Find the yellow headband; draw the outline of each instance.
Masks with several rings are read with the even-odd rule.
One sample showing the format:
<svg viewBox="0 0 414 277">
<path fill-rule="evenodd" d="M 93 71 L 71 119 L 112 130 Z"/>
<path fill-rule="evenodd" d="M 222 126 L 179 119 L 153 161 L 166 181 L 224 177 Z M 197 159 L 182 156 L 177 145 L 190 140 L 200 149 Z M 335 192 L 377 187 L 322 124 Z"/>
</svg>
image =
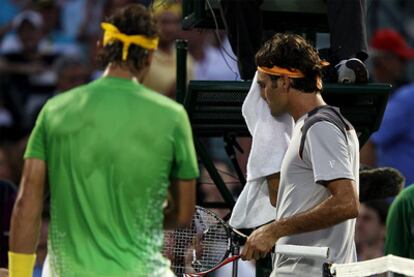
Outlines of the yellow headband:
<svg viewBox="0 0 414 277">
<path fill-rule="evenodd" d="M 103 45 L 105 46 L 111 43 L 116 40 L 123 42 L 122 60 L 126 61 L 130 44 L 134 44 L 146 49 L 151 50 L 156 49 L 158 45 L 158 38 L 150 38 L 146 36 L 142 35 L 128 35 L 121 33 L 117 27 L 112 24 L 103 22 L 101 25 L 102 29 L 105 31 L 103 37 Z"/>
<path fill-rule="evenodd" d="M 277 66 L 273 66 L 272 68 L 258 66 L 257 69 L 262 72 L 268 74 L 278 76 L 282 76 L 284 75 L 291 78 L 302 78 L 306 76 L 299 70 L 297 69 L 290 69 L 282 68 Z M 329 65 L 329 63 L 325 61 L 321 61 L 321 65 L 324 67 Z"/>
</svg>

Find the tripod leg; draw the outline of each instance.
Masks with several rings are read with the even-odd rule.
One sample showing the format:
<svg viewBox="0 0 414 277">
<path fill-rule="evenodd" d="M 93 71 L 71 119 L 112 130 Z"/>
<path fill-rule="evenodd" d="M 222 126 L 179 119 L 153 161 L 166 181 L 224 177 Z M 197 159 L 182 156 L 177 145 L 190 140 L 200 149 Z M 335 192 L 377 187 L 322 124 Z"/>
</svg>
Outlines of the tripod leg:
<svg viewBox="0 0 414 277">
<path fill-rule="evenodd" d="M 232 264 L 232 277 L 237 277 L 238 275 L 238 259 L 236 259 Z M 238 243 L 237 243 L 233 246 L 232 255 L 238 255 L 240 252 L 240 247 Z"/>
<path fill-rule="evenodd" d="M 225 184 L 223 180 L 215 167 L 213 162 L 204 146 L 199 139 L 200 138 L 195 137 L 194 140 L 195 146 L 198 154 L 202 162 L 206 168 L 210 176 L 220 193 L 223 198 L 230 209 L 234 209 L 233 208 L 235 204 L 235 201 L 231 193 Z"/>
<path fill-rule="evenodd" d="M 245 183 L 246 185 L 246 180 L 244 175 L 237 160 L 236 152 L 235 151 L 234 146 L 235 142 L 234 142 L 236 138 L 234 137 L 224 136 L 225 148 L 226 152 L 229 157 L 236 172 L 240 182 L 244 188 Z"/>
</svg>

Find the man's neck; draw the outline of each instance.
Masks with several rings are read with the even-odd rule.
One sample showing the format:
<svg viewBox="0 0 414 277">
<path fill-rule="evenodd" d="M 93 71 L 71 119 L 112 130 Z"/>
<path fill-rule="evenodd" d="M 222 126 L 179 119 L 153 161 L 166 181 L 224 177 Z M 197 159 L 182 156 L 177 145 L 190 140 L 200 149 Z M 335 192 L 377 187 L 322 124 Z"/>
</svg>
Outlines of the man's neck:
<svg viewBox="0 0 414 277">
<path fill-rule="evenodd" d="M 291 103 L 288 108 L 288 110 L 292 117 L 294 118 L 295 122 L 303 116 L 316 108 L 321 106 L 326 105 L 320 93 L 304 93 L 294 89 L 291 89 L 292 96 L 291 94 L 292 99 Z"/>
<path fill-rule="evenodd" d="M 142 71 L 135 74 L 128 69 L 114 64 L 109 64 L 106 68 L 103 74 L 103 77 L 112 77 L 138 81 L 138 82 L 142 82 L 143 76 Z"/>
</svg>

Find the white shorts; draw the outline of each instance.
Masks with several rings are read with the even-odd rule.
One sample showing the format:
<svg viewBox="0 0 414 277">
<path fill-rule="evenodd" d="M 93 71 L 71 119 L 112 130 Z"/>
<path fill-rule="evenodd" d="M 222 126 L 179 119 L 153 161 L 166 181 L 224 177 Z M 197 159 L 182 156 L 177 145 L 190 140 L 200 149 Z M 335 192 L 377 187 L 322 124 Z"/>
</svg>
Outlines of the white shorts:
<svg viewBox="0 0 414 277">
<path fill-rule="evenodd" d="M 57 273 L 52 272 L 52 271 L 49 260 L 49 255 L 47 255 L 44 263 L 42 273 L 42 277 L 61 277 L 56 274 Z M 164 277 L 176 277 L 176 275 L 168 268 L 165 269 L 151 276 Z"/>
</svg>

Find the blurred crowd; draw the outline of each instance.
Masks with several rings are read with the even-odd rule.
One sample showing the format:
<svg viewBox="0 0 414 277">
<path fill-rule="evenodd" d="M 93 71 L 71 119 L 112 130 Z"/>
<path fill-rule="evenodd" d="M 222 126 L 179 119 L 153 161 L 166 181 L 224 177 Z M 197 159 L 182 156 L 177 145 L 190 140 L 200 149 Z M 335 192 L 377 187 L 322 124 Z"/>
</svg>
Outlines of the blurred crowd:
<svg viewBox="0 0 414 277">
<path fill-rule="evenodd" d="M 0 180 L 6 180 L 0 185 L 1 196 L 8 194 L 12 195 L 19 180 L 22 167 L 22 158 L 28 135 L 33 127 L 38 113 L 47 100 L 57 94 L 62 93 L 99 77 L 102 71 L 95 57 L 99 47 L 98 39 L 101 35 L 100 23 L 105 21 L 105 17 L 117 9 L 131 3 L 152 4 L 160 32 L 160 41 L 149 73 L 143 84 L 171 98 L 175 98 L 176 64 L 175 39 L 188 39 L 187 78 L 199 80 L 239 80 L 237 60 L 232 51 L 225 32 L 212 30 L 181 31 L 182 8 L 176 1 L 156 6 L 149 0 L 2 0 L 0 5 Z M 374 31 L 370 39 L 370 52 L 369 65 L 372 81 L 392 84 L 393 88 L 380 130 L 374 134 L 361 153 L 361 161 L 371 166 L 391 166 L 401 171 L 406 179 L 406 187 L 414 182 L 414 89 L 406 67 L 414 56 L 414 51 L 407 43 L 406 39 L 393 29 L 383 29 Z M 363 203 L 357 223 L 356 238 L 359 260 L 365 260 L 384 255 L 387 212 L 390 201 L 380 200 Z M 236 197 L 242 188 L 229 164 L 221 161 L 226 159 L 222 140 L 213 140 L 208 143 L 220 172 Z M 199 185 L 198 201 L 213 202 L 224 201 L 204 170 Z M 1 230 L 7 230 L 10 217 L 5 211 L 10 209 L 13 196 L 1 203 Z M 3 250 L 8 237 L 0 235 L 0 267 L 4 266 L 6 258 Z M 246 168 L 249 140 L 242 143 L 246 151 L 239 157 L 241 168 Z M 46 251 L 46 236 L 42 235 L 38 257 L 40 265 Z M 215 210 L 223 217 L 227 217 L 229 210 Z M 42 233 L 47 233 L 47 212 Z M 245 270 L 252 270 L 248 264 Z"/>
<path fill-rule="evenodd" d="M 189 54 L 187 61 L 188 79 L 211 80 L 238 80 L 236 59 L 232 54 L 228 40 L 224 32 L 205 31 L 181 31 L 181 6 L 174 2 L 167 4 L 141 0 L 72 0 L 68 1 L 40 0 L 35 1 L 21 0 L 6 0 L 1 2 L 0 15 L 0 162 L 0 178 L 18 182 L 21 169 L 21 157 L 27 137 L 34 125 L 38 113 L 45 102 L 51 97 L 98 78 L 103 71 L 95 55 L 99 49 L 98 38 L 103 34 L 99 24 L 105 21 L 105 17 L 117 9 L 131 3 L 139 2 L 147 6 L 152 5 L 159 25 L 160 35 L 159 47 L 155 54 L 151 69 L 143 83 L 156 91 L 175 98 L 176 63 L 175 40 L 181 38 L 189 40 Z"/>
</svg>

